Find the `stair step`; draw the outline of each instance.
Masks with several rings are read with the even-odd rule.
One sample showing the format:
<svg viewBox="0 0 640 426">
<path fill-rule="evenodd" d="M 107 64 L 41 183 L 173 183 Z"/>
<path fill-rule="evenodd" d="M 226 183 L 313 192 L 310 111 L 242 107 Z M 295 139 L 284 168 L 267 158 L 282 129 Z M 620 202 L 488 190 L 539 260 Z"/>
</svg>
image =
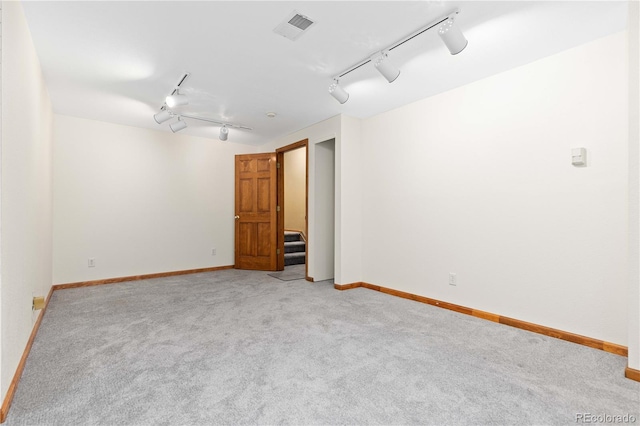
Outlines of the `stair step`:
<svg viewBox="0 0 640 426">
<path fill-rule="evenodd" d="M 285 253 L 284 256 L 285 266 L 293 265 L 298 264 L 304 264 L 305 262 L 306 257 L 304 252 L 297 252 L 293 253 Z"/>
<path fill-rule="evenodd" d="M 302 240 L 301 236 L 299 232 L 292 232 L 286 231 L 285 233 L 284 240 L 285 242 L 302 241 Z"/>
<path fill-rule="evenodd" d="M 303 241 L 294 241 L 292 242 L 285 242 L 284 247 L 285 253 L 304 252 L 305 252 L 306 247 L 306 243 Z"/>
</svg>

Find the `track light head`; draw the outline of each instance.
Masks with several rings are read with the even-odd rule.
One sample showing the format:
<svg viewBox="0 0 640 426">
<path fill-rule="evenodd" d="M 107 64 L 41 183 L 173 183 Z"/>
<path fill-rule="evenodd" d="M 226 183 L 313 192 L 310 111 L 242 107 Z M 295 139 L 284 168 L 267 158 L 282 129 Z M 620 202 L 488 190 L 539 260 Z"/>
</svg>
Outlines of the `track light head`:
<svg viewBox="0 0 640 426">
<path fill-rule="evenodd" d="M 171 124 L 170 125 L 170 129 L 175 133 L 187 127 L 187 126 L 186 122 L 181 119 L 181 117 L 178 117 L 178 121 Z"/>
<path fill-rule="evenodd" d="M 174 116 L 168 111 L 169 110 L 164 109 L 159 112 L 153 115 L 155 122 L 159 124 L 160 124 L 169 120 Z"/>
<path fill-rule="evenodd" d="M 339 81 L 336 79 L 329 87 L 329 92 L 340 104 L 344 104 L 349 98 L 349 94 L 340 86 L 339 85 Z"/>
<path fill-rule="evenodd" d="M 226 141 L 228 138 L 229 130 L 225 125 L 220 128 L 220 130 L 219 139 L 222 141 Z"/>
<path fill-rule="evenodd" d="M 444 43 L 452 55 L 456 55 L 466 48 L 468 42 L 459 28 L 455 23 L 453 18 L 448 18 L 441 26 L 438 32 Z"/>
<path fill-rule="evenodd" d="M 189 101 L 186 95 L 181 95 L 177 90 L 174 94 L 166 97 L 165 101 L 168 107 L 171 108 L 178 106 L 188 105 Z"/>
<path fill-rule="evenodd" d="M 382 74 L 389 83 L 395 81 L 400 74 L 400 70 L 395 67 L 389 62 L 388 57 L 386 53 L 381 53 L 375 56 L 372 60 L 376 69 Z"/>
</svg>

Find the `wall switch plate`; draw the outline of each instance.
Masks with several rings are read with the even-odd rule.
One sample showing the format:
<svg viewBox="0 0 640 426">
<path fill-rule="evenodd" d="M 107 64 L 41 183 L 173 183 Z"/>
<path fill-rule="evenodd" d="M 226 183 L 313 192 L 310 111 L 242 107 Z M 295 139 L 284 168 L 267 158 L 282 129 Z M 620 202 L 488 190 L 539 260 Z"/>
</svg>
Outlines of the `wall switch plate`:
<svg viewBox="0 0 640 426">
<path fill-rule="evenodd" d="M 574 148 L 571 150 L 572 154 L 572 165 L 580 167 L 582 167 L 586 166 L 586 148 Z"/>
<path fill-rule="evenodd" d="M 457 284 L 457 274 L 455 273 L 449 273 L 449 285 L 456 286 Z"/>
<path fill-rule="evenodd" d="M 88 267 L 95 267 L 95 258 L 89 258 L 88 261 Z"/>
</svg>

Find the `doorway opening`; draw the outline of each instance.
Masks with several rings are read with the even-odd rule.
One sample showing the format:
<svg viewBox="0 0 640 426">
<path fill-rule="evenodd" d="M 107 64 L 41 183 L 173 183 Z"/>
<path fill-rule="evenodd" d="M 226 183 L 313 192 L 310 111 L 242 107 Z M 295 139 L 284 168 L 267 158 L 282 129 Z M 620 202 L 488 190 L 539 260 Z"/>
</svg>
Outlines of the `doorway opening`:
<svg viewBox="0 0 640 426">
<path fill-rule="evenodd" d="M 278 270 L 289 269 L 304 269 L 304 277 L 309 280 L 308 271 L 308 160 L 308 141 L 306 139 L 276 150 L 278 173 L 278 236 Z"/>
<path fill-rule="evenodd" d="M 323 281 L 335 278 L 335 156 L 335 138 L 314 145 L 314 163 L 313 172 L 314 180 L 313 203 L 313 234 L 314 238 L 312 271 L 315 281 Z"/>
</svg>

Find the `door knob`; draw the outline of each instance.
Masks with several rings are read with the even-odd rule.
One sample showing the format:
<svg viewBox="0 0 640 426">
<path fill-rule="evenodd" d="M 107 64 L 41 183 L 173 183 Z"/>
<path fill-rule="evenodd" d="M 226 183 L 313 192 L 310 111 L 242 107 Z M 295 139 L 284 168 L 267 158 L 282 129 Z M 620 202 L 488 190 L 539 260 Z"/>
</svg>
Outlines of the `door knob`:
<svg viewBox="0 0 640 426">
<path fill-rule="evenodd" d="M 235 218 L 237 220 L 241 217 L 238 215 L 236 215 Z"/>
</svg>

